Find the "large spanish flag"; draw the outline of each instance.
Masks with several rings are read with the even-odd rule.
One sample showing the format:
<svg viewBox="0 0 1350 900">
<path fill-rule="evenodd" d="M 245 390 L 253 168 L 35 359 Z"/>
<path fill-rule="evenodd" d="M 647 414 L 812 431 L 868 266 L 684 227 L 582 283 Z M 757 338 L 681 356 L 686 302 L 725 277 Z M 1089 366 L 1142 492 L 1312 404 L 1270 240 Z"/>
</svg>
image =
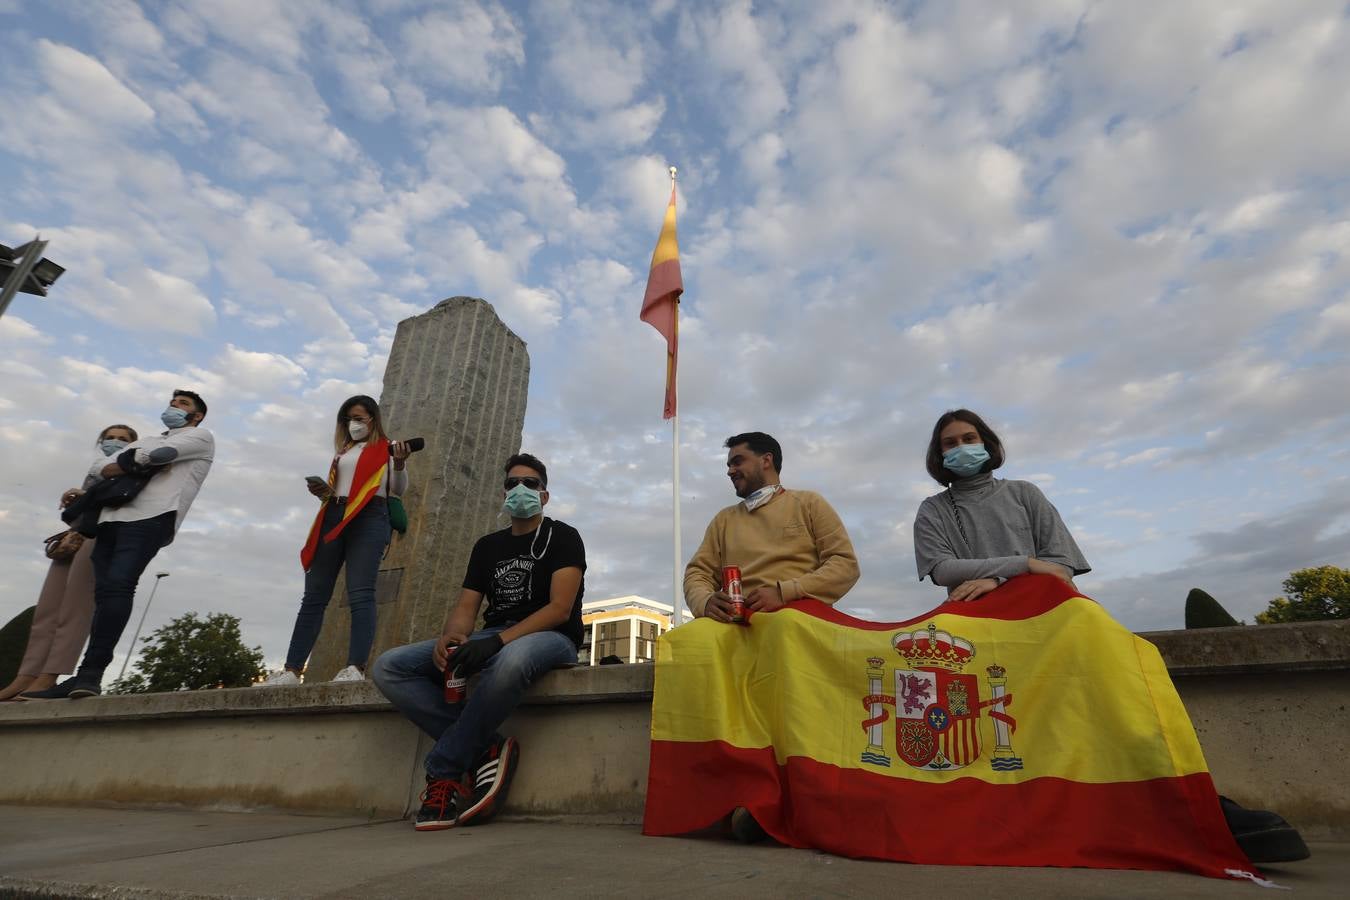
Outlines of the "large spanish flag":
<svg viewBox="0 0 1350 900">
<path fill-rule="evenodd" d="M 665 337 L 667 344 L 667 376 L 663 418 L 669 419 L 677 413 L 676 380 L 678 348 L 678 303 L 683 289 L 676 229 L 676 190 L 672 182 L 671 194 L 659 238 L 653 254 L 640 319 L 650 324 Z"/>
<path fill-rule="evenodd" d="M 1116 623 L 1102 608 L 1048 575 L 1014 578 L 975 603 L 947 603 L 909 622 L 886 624 L 857 620 L 813 599 L 754 616 L 745 628 L 699 619 L 662 637 L 658 646 L 645 834 L 681 834 L 713 825 L 737 807 L 747 807 L 770 835 L 789 846 L 817 848 L 841 855 L 928 864 L 1089 867 L 1188 871 L 1216 877 L 1246 877 L 1254 871 L 1228 830 L 1193 727 L 1155 647 Z"/>
</svg>

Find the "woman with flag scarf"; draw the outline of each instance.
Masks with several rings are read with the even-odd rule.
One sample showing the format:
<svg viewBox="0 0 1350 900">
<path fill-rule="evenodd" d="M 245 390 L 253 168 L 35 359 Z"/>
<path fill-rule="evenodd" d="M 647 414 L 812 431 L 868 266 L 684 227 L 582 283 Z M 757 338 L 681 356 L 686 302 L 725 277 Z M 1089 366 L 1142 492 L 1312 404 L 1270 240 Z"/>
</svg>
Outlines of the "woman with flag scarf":
<svg viewBox="0 0 1350 900">
<path fill-rule="evenodd" d="M 374 640 L 376 617 L 375 586 L 379 563 L 392 535 L 386 498 L 404 494 L 409 483 L 405 463 L 410 451 L 404 443 L 389 440 L 383 427 L 377 402 L 367 395 L 348 397 L 337 413 L 334 439 L 335 451 L 326 480 L 309 477 L 309 491 L 323 502 L 300 555 L 305 574 L 305 588 L 283 671 L 270 675 L 261 686 L 297 685 L 318 636 L 340 570 L 346 565 L 346 583 L 351 617 L 348 662 L 333 680 L 339 682 L 364 680 L 364 669 Z"/>
</svg>

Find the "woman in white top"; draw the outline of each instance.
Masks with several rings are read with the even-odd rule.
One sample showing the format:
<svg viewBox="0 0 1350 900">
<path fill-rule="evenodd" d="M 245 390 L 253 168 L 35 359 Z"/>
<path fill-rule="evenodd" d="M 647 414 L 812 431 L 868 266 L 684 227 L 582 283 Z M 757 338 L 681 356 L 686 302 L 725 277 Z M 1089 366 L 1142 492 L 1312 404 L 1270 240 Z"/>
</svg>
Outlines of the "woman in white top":
<svg viewBox="0 0 1350 900">
<path fill-rule="evenodd" d="M 387 496 L 402 496 L 409 484 L 405 464 L 410 451 L 404 443 L 388 440 L 382 425 L 378 404 L 369 396 L 359 395 L 347 399 L 338 410 L 334 442 L 336 451 L 326 480 L 309 477 L 309 491 L 323 502 L 300 556 L 305 572 L 305 589 L 283 671 L 268 677 L 264 685 L 297 684 L 316 641 L 340 570 L 345 564 L 351 627 L 347 665 L 337 675 L 334 681 L 360 681 L 374 640 L 376 617 L 375 586 L 379 563 L 391 537 Z"/>
<path fill-rule="evenodd" d="M 25 653 L 14 682 L 0 691 L 0 700 L 29 699 L 23 694 L 51 689 L 61 674 L 73 672 L 89 633 L 94 607 L 94 574 L 91 556 L 96 542 L 91 538 L 82 541 L 74 555 L 51 562 L 36 606 Z M 138 438 L 136 431 L 127 425 L 117 424 L 103 428 L 96 441 L 97 459 L 91 471 L 97 470 Z M 86 476 L 81 488 L 68 489 L 61 497 L 60 506 L 65 508 L 97 479 L 93 474 Z"/>
</svg>

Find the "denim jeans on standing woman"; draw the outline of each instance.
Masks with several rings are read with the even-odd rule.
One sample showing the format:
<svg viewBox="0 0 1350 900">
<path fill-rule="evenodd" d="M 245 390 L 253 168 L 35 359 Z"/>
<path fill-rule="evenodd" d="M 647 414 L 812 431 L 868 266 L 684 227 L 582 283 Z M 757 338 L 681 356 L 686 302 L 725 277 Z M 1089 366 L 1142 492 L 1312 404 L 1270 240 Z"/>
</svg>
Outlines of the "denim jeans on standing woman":
<svg viewBox="0 0 1350 900">
<path fill-rule="evenodd" d="M 437 742 L 424 761 L 428 778 L 462 778 L 491 742 L 501 724 L 519 704 L 530 684 L 549 670 L 577 662 L 577 648 L 570 638 L 556 630 L 531 633 L 512 641 L 491 658 L 469 689 L 466 701 L 451 705 L 444 700 L 443 676 L 433 662 L 434 639 L 385 651 L 372 666 L 372 677 L 380 691 L 417 726 Z M 473 633 L 471 640 L 503 631 L 502 626 Z"/>
<path fill-rule="evenodd" d="M 339 572 L 345 563 L 347 595 L 351 616 L 351 628 L 347 664 L 364 668 L 374 640 L 376 619 L 375 586 L 380 561 L 392 535 L 386 498 L 376 496 L 354 517 L 334 540 L 325 543 L 321 537 L 313 561 L 305 577 L 304 593 L 287 656 L 286 666 L 296 671 L 302 670 L 312 651 L 320 632 L 326 608 L 332 596 Z M 345 500 L 334 500 L 326 505 L 320 535 L 337 526 L 345 510 Z"/>
</svg>

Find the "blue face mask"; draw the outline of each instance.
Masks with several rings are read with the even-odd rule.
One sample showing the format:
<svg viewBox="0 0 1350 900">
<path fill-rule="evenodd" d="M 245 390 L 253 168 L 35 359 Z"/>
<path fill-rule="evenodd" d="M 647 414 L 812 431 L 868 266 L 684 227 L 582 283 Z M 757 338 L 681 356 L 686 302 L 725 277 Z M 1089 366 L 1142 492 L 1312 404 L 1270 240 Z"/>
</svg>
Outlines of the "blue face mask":
<svg viewBox="0 0 1350 900">
<path fill-rule="evenodd" d="M 943 463 L 945 468 L 960 477 L 967 477 L 979 473 L 990 457 L 983 444 L 961 444 L 943 453 Z"/>
<path fill-rule="evenodd" d="M 541 513 L 542 509 L 541 492 L 530 489 L 523 484 L 517 484 L 506 493 L 503 508 L 508 515 L 515 519 L 529 519 Z"/>
<path fill-rule="evenodd" d="M 187 413 L 176 407 L 170 406 L 161 415 L 161 419 L 166 428 L 173 429 L 184 427 L 188 424 L 187 419 Z"/>
<path fill-rule="evenodd" d="M 105 439 L 100 442 L 100 448 L 106 456 L 111 456 L 119 453 L 129 445 L 128 441 L 117 439 Z"/>
</svg>

